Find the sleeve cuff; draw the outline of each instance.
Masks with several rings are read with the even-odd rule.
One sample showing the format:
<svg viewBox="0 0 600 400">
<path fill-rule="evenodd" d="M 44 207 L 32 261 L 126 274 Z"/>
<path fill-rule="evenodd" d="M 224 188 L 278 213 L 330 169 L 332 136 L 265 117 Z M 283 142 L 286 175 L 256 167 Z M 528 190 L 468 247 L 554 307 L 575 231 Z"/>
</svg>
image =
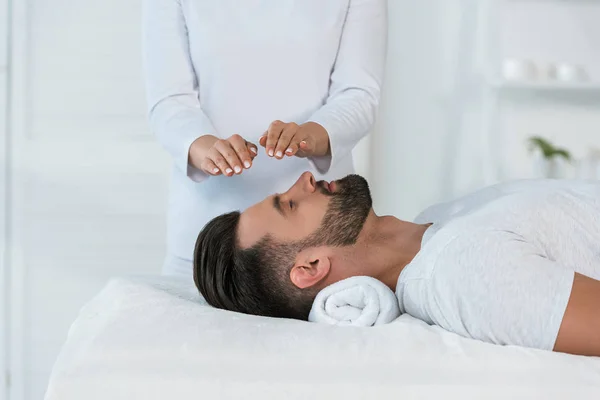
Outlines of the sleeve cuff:
<svg viewBox="0 0 600 400">
<path fill-rule="evenodd" d="M 328 173 L 333 165 L 337 164 L 338 160 L 342 159 L 346 155 L 350 152 L 346 150 L 346 146 L 341 139 L 333 121 L 330 121 L 325 118 L 316 115 L 307 122 L 315 122 L 320 125 L 326 130 L 329 139 L 330 155 L 318 157 L 310 157 L 309 161 L 314 168 L 321 174 L 325 174 Z"/>
<path fill-rule="evenodd" d="M 185 174 L 188 178 L 197 183 L 203 182 L 210 177 L 210 175 L 201 170 L 190 165 L 188 161 L 189 159 L 189 150 L 192 144 L 199 136 L 194 135 L 187 138 L 184 142 L 182 150 L 182 154 L 175 158 L 176 167 Z"/>
<path fill-rule="evenodd" d="M 313 157 L 309 158 L 309 161 L 312 167 L 317 170 L 321 175 L 325 174 L 330 170 L 332 163 L 332 156 L 324 156 L 322 157 Z"/>
<path fill-rule="evenodd" d="M 194 167 L 188 164 L 187 173 L 187 177 L 189 178 L 193 181 L 197 183 L 200 183 L 206 180 L 210 177 L 210 175 L 201 170 Z"/>
</svg>

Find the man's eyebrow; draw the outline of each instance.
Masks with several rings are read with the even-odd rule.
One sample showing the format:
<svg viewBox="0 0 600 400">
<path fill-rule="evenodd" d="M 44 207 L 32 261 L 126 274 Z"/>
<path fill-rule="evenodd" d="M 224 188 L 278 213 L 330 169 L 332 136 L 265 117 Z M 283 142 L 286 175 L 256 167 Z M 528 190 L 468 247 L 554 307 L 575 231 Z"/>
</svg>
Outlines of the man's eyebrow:
<svg viewBox="0 0 600 400">
<path fill-rule="evenodd" d="M 280 197 L 279 195 L 275 195 L 273 198 L 273 207 L 283 216 L 285 216 L 283 210 L 281 206 L 281 202 Z"/>
</svg>

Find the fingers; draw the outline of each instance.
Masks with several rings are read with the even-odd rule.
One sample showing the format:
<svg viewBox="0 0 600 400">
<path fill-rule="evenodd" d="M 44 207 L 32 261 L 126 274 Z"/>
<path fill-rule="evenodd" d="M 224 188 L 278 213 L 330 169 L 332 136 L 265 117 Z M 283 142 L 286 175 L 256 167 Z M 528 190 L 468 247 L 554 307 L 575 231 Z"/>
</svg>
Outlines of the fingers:
<svg viewBox="0 0 600 400">
<path fill-rule="evenodd" d="M 286 124 L 278 140 L 277 144 L 275 148 L 275 157 L 279 159 L 283 158 L 284 154 L 289 156 L 293 155 L 293 149 L 289 147 L 293 143 L 295 144 L 294 140 L 297 136 L 299 127 L 296 123 L 290 123 Z M 298 141 L 298 139 L 295 140 Z"/>
<path fill-rule="evenodd" d="M 285 155 L 290 157 L 295 156 L 302 156 L 301 153 L 302 151 L 300 143 L 302 143 L 304 139 L 303 138 L 298 131 L 291 139 L 289 144 L 286 146 Z"/>
<path fill-rule="evenodd" d="M 243 164 L 232 145 L 229 141 L 225 140 L 220 140 L 215 144 L 214 149 L 220 154 L 215 157 L 221 157 L 225 161 L 229 168 L 222 169 L 217 161 L 217 165 L 225 175 L 230 176 L 234 174 L 241 174 L 243 168 Z"/>
<path fill-rule="evenodd" d="M 306 137 L 306 138 L 300 141 L 298 150 L 293 154 L 295 155 L 302 158 L 311 156 L 314 152 L 314 145 L 312 141 L 309 137 Z"/>
<path fill-rule="evenodd" d="M 287 147 L 285 154 L 288 156 L 295 156 L 303 158 L 313 155 L 314 151 L 314 146 L 312 138 L 305 133 L 307 132 L 301 132 L 298 128 L 298 130 L 292 139 Z"/>
<path fill-rule="evenodd" d="M 239 135 L 232 135 L 228 140 L 236 154 L 237 158 L 240 160 L 242 168 L 249 169 L 251 166 L 253 157 L 250 152 L 247 142 Z M 234 164 L 234 171 L 239 174 L 241 171 L 236 170 Z"/>
<path fill-rule="evenodd" d="M 265 133 L 259 140 L 259 144 L 265 148 L 268 155 L 281 160 L 284 156 L 293 156 L 300 150 L 300 146 L 299 142 L 304 139 L 299 135 L 300 126 L 295 123 L 284 123 L 280 121 L 274 121 Z"/>
<path fill-rule="evenodd" d="M 229 177 L 236 174 L 238 175 L 242 173 L 243 169 L 247 169 L 251 168 L 254 159 L 258 153 L 258 149 L 255 144 L 248 142 L 239 135 L 236 134 L 225 140 L 221 139 L 216 141 L 209 150 L 201 164 L 200 168 L 207 173 L 214 176 L 223 174 Z"/>
<path fill-rule="evenodd" d="M 266 148 L 266 144 L 267 140 L 268 131 L 264 133 L 263 136 L 260 137 L 259 141 L 259 145 Z"/>
<path fill-rule="evenodd" d="M 309 138 L 305 138 L 304 140 L 300 142 L 300 150 L 302 150 L 304 152 L 310 152 L 314 151 L 312 142 Z"/>
<path fill-rule="evenodd" d="M 291 143 L 288 146 L 286 150 L 285 155 L 290 157 L 296 155 L 300 149 L 299 144 L 297 140 L 292 139 Z"/>
<path fill-rule="evenodd" d="M 275 121 L 268 127 L 267 134 L 265 146 L 267 154 L 271 157 L 275 156 L 275 148 L 285 126 L 283 122 L 279 121 Z"/>
<path fill-rule="evenodd" d="M 224 156 L 214 146 L 209 152 L 206 158 L 205 163 L 209 164 L 211 162 L 219 169 L 219 173 L 214 173 L 214 169 L 207 171 L 214 175 L 218 175 L 222 173 L 227 176 L 233 176 L 233 168 L 229 164 Z"/>
<path fill-rule="evenodd" d="M 205 172 L 211 175 L 216 176 L 222 174 L 221 170 L 212 160 L 207 157 L 202 161 L 201 165 L 201 169 Z"/>
<path fill-rule="evenodd" d="M 256 145 L 250 142 L 247 142 L 247 147 L 253 160 L 258 154 L 258 149 Z"/>
</svg>

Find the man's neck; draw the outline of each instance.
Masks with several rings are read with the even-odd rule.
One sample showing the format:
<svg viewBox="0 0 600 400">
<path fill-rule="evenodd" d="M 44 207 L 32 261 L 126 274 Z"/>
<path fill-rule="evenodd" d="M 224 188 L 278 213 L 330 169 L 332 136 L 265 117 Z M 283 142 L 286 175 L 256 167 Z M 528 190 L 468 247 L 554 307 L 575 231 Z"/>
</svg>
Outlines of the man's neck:
<svg viewBox="0 0 600 400">
<path fill-rule="evenodd" d="M 369 233 L 365 239 L 367 265 L 373 266 L 373 270 L 370 275 L 379 280 L 395 291 L 398 279 L 402 271 L 414 258 L 420 250 L 423 236 L 426 230 L 432 224 L 422 225 L 402 221 L 394 217 L 377 217 L 374 221 Z"/>
</svg>

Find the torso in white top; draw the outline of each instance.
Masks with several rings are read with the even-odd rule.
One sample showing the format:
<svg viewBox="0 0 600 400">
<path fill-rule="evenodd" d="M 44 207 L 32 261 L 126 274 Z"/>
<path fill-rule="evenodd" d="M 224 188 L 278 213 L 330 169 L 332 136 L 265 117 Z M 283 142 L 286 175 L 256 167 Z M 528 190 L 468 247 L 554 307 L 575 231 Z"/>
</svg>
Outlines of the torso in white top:
<svg viewBox="0 0 600 400">
<path fill-rule="evenodd" d="M 575 272 L 600 280 L 600 182 L 539 180 L 507 183 L 485 189 L 458 200 L 430 208 L 417 218 L 417 223 L 434 222 L 424 237 L 421 250 L 399 277 L 397 289 L 401 310 L 418 318 L 464 336 L 498 344 L 518 345 L 549 350 L 553 348 L 570 295 Z"/>
<path fill-rule="evenodd" d="M 151 123 L 160 143 L 171 153 L 175 162 L 169 205 L 168 230 L 168 250 L 170 255 L 165 272 L 179 272 L 190 275 L 193 247 L 199 230 L 213 217 L 234 210 L 242 210 L 270 194 L 286 190 L 304 170 L 312 170 L 319 179 L 338 179 L 354 171 L 350 150 L 371 128 L 378 103 L 380 82 L 384 65 L 386 30 L 386 0 L 146 0 L 144 23 L 146 77 Z M 295 158 L 275 159 L 267 157 L 262 148 L 251 169 L 231 178 L 222 176 L 209 178 L 187 165 L 187 150 L 194 139 L 204 134 L 213 134 L 224 138 L 236 133 L 255 144 L 273 120 L 302 123 L 311 120 L 322 124 L 329 131 L 333 158 L 314 160 Z"/>
</svg>

